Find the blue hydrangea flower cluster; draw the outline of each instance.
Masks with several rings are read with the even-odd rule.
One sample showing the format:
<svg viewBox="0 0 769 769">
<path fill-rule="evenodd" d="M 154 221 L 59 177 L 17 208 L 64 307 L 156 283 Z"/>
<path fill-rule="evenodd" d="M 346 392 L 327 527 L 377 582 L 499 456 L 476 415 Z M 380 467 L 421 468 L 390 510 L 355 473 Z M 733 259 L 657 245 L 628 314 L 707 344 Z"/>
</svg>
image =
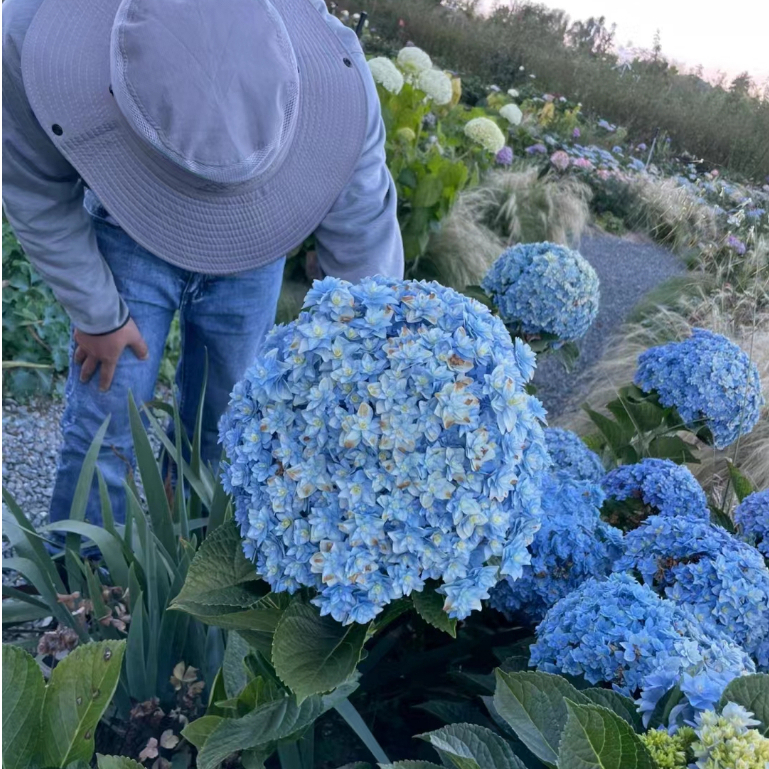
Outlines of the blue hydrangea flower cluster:
<svg viewBox="0 0 769 769">
<path fill-rule="evenodd" d="M 703 421 L 712 433 L 715 447 L 720 449 L 729 445 L 741 435 L 749 433 L 758 421 L 761 409 L 765 403 L 757 367 L 741 349 L 725 337 L 706 330 L 696 329 L 688 339 L 651 348 L 639 356 L 635 384 L 647 392 L 656 391 L 663 406 L 676 408 L 684 423 L 689 426 L 701 426 Z"/>
<path fill-rule="evenodd" d="M 735 510 L 734 515 L 734 520 L 746 540 L 755 545 L 765 558 L 769 559 L 769 489 L 753 493 L 745 497 Z"/>
<path fill-rule="evenodd" d="M 614 564 L 615 571 L 633 571 L 647 585 L 677 604 L 687 606 L 700 624 L 712 623 L 754 657 L 762 667 L 769 664 L 769 572 L 759 552 L 720 527 L 705 521 L 684 517 L 652 516 L 625 537 L 625 554 Z"/>
<path fill-rule="evenodd" d="M 496 260 L 480 285 L 494 303 L 502 319 L 509 325 L 519 327 L 527 334 L 545 333 L 554 335 L 563 341 L 575 340 L 583 337 L 597 315 L 599 303 L 599 281 L 594 269 L 579 253 L 560 245 L 545 242 L 530 244 L 519 244 L 508 249 Z"/>
<path fill-rule="evenodd" d="M 547 449 L 553 464 L 553 471 L 563 474 L 576 480 L 600 482 L 605 473 L 603 466 L 599 457 L 596 453 L 589 449 L 578 435 L 568 430 L 560 428 L 545 428 L 545 438 Z"/>
<path fill-rule="evenodd" d="M 633 696 L 640 691 L 639 708 L 647 720 L 660 698 L 675 685 L 680 685 L 686 700 L 672 717 L 673 723 L 698 711 L 714 707 L 728 682 L 737 676 L 755 671 L 755 666 L 746 654 L 717 631 L 701 627 L 686 610 L 658 595 L 626 574 L 613 574 L 606 580 L 590 579 L 560 601 L 549 611 L 536 631 L 537 641 L 531 648 L 530 664 L 545 672 L 582 676 L 593 685 L 602 682 L 611 683 L 614 690 L 627 696 Z"/>
<path fill-rule="evenodd" d="M 575 480 L 561 475 L 552 475 L 543 482 L 542 495 L 543 514 L 541 527 L 535 536 L 531 546 L 532 557 L 531 564 L 524 567 L 522 577 L 514 581 L 501 581 L 491 593 L 490 605 L 504 614 L 510 621 L 521 615 L 533 624 L 538 623 L 553 605 L 589 578 L 609 574 L 614 562 L 622 553 L 622 532 L 600 520 L 600 510 L 604 497 L 600 486 L 592 482 Z"/>
<path fill-rule="evenodd" d="M 711 518 L 705 493 L 691 472 L 685 467 L 666 459 L 648 458 L 636 464 L 620 466 L 609 472 L 603 479 L 603 487 L 608 499 L 623 501 L 629 499 L 638 499 L 655 513 L 668 516 L 687 516 L 707 521 Z"/>
<path fill-rule="evenodd" d="M 294 592 L 302 586 L 314 587 L 320 612 L 346 624 L 369 622 L 388 602 L 424 588 L 425 579 L 440 580 L 447 614 L 460 620 L 476 609 L 501 577 L 520 575 L 540 519 L 539 475 L 550 465 L 543 437 L 544 408 L 523 389 L 534 373 L 535 356 L 524 342 L 511 339 L 503 323 L 479 303 L 437 284 L 375 277 L 353 285 L 330 277 L 312 285 L 298 320 L 271 330 L 260 357 L 236 387 L 220 429 L 228 459 L 224 472 L 225 488 L 233 494 L 246 554 L 275 592 Z"/>
</svg>

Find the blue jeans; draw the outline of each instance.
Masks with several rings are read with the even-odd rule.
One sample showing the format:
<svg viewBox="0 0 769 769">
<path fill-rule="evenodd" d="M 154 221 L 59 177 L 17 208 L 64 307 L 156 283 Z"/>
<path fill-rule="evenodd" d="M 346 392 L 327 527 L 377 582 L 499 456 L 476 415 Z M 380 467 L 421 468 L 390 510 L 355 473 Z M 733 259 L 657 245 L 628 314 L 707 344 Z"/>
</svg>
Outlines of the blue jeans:
<svg viewBox="0 0 769 769">
<path fill-rule="evenodd" d="M 181 355 L 176 374 L 176 385 L 182 422 L 190 437 L 194 429 L 207 350 L 209 369 L 203 413 L 201 448 L 203 462 L 215 465 L 219 460 L 218 419 L 225 410 L 233 387 L 257 355 L 266 333 L 274 322 L 285 258 L 249 272 L 226 276 L 208 276 L 183 270 L 159 259 L 133 241 L 123 230 L 95 215 L 94 222 L 100 251 L 110 266 L 117 287 L 148 346 L 150 359 L 141 362 L 128 348 L 120 359 L 109 391 L 100 392 L 97 372 L 88 384 L 80 383 L 80 368 L 71 358 L 66 390 L 66 406 L 62 421 L 63 442 L 50 509 L 52 522 L 68 518 L 82 463 L 96 433 L 108 414 L 111 418 L 97 464 L 107 484 L 116 523 L 125 522 L 126 501 L 123 481 L 134 460 L 128 406 L 130 391 L 138 406 L 152 399 L 170 326 L 176 310 L 180 313 Z M 96 478 L 87 505 L 86 520 L 99 526 L 103 522 Z"/>
</svg>

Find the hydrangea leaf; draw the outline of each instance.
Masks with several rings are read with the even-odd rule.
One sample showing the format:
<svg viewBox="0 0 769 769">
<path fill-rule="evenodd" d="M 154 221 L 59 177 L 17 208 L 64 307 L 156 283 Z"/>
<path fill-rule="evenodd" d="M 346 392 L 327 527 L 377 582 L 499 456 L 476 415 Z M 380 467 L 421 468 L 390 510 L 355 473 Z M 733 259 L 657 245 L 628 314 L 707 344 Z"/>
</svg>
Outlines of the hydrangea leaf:
<svg viewBox="0 0 769 769">
<path fill-rule="evenodd" d="M 220 716 L 206 715 L 189 723 L 182 731 L 182 736 L 199 750 L 202 749 L 206 742 L 213 732 L 220 724 L 225 719 Z"/>
<path fill-rule="evenodd" d="M 97 754 L 97 763 L 98 769 L 146 769 L 143 765 L 133 759 L 123 756 L 110 756 Z"/>
<path fill-rule="evenodd" d="M 611 711 L 598 705 L 579 705 L 567 699 L 568 717 L 561 742 L 558 760 L 558 769 L 656 769 L 655 764 L 646 747 L 627 722 Z"/>
<path fill-rule="evenodd" d="M 34 658 L 22 649 L 13 645 L 3 644 L 2 651 L 2 702 L 3 706 L 2 723 L 2 760 L 4 769 L 25 769 L 37 766 L 36 755 L 39 749 L 40 721 L 45 689 L 43 675 Z"/>
<path fill-rule="evenodd" d="M 222 676 L 226 693 L 229 698 L 236 697 L 245 688 L 249 678 L 245 660 L 250 651 L 249 645 L 243 637 L 236 632 L 229 632 L 222 664 Z"/>
<path fill-rule="evenodd" d="M 283 615 L 275 631 L 272 652 L 272 662 L 279 677 L 296 696 L 299 704 L 312 695 L 330 691 L 344 682 L 353 674 L 360 659 L 368 629 L 367 625 L 352 624 L 345 627 L 328 616 L 321 617 L 317 609 L 300 598 L 295 598 Z"/>
<path fill-rule="evenodd" d="M 698 463 L 699 459 L 691 452 L 691 446 L 678 436 L 657 436 L 650 441 L 648 449 L 650 456 L 662 459 L 669 459 L 681 464 L 686 463 Z"/>
<path fill-rule="evenodd" d="M 449 634 L 452 638 L 456 638 L 456 630 L 457 620 L 449 618 L 447 613 L 443 611 L 444 597 L 437 593 L 435 584 L 427 583 L 421 592 L 412 592 L 411 596 L 415 609 L 422 619 L 432 626 Z"/>
<path fill-rule="evenodd" d="M 221 525 L 205 539 L 195 555 L 181 591 L 172 604 L 174 608 L 183 610 L 194 615 L 206 610 L 201 607 L 218 608 L 217 614 L 222 614 L 231 608 L 249 608 L 268 592 L 268 586 L 258 578 L 253 565 L 243 554 L 241 537 L 238 527 L 232 520 Z"/>
<path fill-rule="evenodd" d="M 208 737 L 197 758 L 197 769 L 216 769 L 225 758 L 235 751 L 256 749 L 289 737 L 305 729 L 319 717 L 325 709 L 320 697 L 311 697 L 299 705 L 294 697 L 284 697 L 277 700 L 266 703 L 242 718 L 221 720 Z"/>
<path fill-rule="evenodd" d="M 584 407 L 584 409 L 590 418 L 605 438 L 613 450 L 616 452 L 629 443 L 633 436 L 632 430 L 624 427 L 613 420 L 591 409 Z"/>
<path fill-rule="evenodd" d="M 769 737 L 769 674 L 755 674 L 735 678 L 729 683 L 725 690 L 719 705 L 719 712 L 729 701 L 740 705 L 753 714 L 755 718 L 761 722 L 761 726 L 757 727 L 762 734 Z"/>
<path fill-rule="evenodd" d="M 111 700 L 117 686 L 126 645 L 126 641 L 104 641 L 85 644 L 76 649 L 54 669 L 45 693 L 42 715 L 42 732 L 47 735 L 43 749 L 45 765 L 62 766 L 79 759 L 90 760 L 94 750 L 94 733 L 98 723 Z"/>
<path fill-rule="evenodd" d="M 515 755 L 506 740 L 487 728 L 473 724 L 453 724 L 435 731 L 418 736 L 430 743 L 438 752 L 445 764 L 461 769 L 526 769 Z"/>
<path fill-rule="evenodd" d="M 729 476 L 738 500 L 740 503 L 748 496 L 753 493 L 755 489 L 750 481 L 732 462 L 727 460 Z"/>
<path fill-rule="evenodd" d="M 561 740 L 561 734 L 567 715 L 566 698 L 578 703 L 589 703 L 590 701 L 562 677 L 538 672 L 507 673 L 496 670 L 497 685 L 494 697 L 494 705 L 498 714 L 507 721 L 527 748 L 546 764 L 556 766 L 558 759 L 558 747 Z"/>
<path fill-rule="evenodd" d="M 595 688 L 589 688 L 581 692 L 594 703 L 607 708 L 622 718 L 631 725 L 636 733 L 642 733 L 644 730 L 642 719 L 633 700 L 609 689 Z"/>
</svg>

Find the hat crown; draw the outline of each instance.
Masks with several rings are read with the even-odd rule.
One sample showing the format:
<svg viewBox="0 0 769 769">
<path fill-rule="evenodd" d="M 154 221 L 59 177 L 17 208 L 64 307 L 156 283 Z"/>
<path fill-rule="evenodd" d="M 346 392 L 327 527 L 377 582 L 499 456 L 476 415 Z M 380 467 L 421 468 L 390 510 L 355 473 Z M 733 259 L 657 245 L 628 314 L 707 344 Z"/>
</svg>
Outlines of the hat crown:
<svg viewBox="0 0 769 769">
<path fill-rule="evenodd" d="M 113 93 L 122 113 L 135 132 L 173 162 L 199 177 L 224 184 L 245 181 L 266 173 L 282 155 L 290 142 L 298 106 L 299 82 L 297 63 L 291 42 L 280 15 L 268 0 L 122 0 L 111 34 L 111 72 Z"/>
</svg>

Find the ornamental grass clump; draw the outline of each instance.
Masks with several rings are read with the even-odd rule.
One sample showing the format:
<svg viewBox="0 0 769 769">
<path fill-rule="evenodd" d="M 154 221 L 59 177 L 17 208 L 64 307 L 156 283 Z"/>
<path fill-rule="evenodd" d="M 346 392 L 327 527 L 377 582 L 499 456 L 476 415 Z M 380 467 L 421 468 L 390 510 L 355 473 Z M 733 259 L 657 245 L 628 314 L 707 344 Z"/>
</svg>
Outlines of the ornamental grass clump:
<svg viewBox="0 0 769 769">
<path fill-rule="evenodd" d="M 712 624 L 743 648 L 763 667 L 769 665 L 769 571 L 760 553 L 722 528 L 705 521 L 684 517 L 660 516 L 651 517 L 625 536 L 625 553 L 614 565 L 615 571 L 632 572 L 645 584 L 664 597 L 688 608 L 699 622 Z"/>
<path fill-rule="evenodd" d="M 702 329 L 695 329 L 688 339 L 651 348 L 639 356 L 635 384 L 646 392 L 656 392 L 663 406 L 676 408 L 684 424 L 699 435 L 706 427 L 716 448 L 721 449 L 732 443 L 740 436 L 749 433 L 757 423 L 765 401 L 762 393 L 758 369 L 745 352 L 724 336 Z"/>
<path fill-rule="evenodd" d="M 734 521 L 743 537 L 757 548 L 763 554 L 765 558 L 769 559 L 769 489 L 763 491 L 755 492 L 746 496 L 734 511 Z"/>
<path fill-rule="evenodd" d="M 595 270 L 578 252 L 556 244 L 545 242 L 516 245 L 503 252 L 483 279 L 481 286 L 496 306 L 501 317 L 507 325 L 528 335 L 550 334 L 562 341 L 575 341 L 583 336 L 597 316 L 599 304 L 599 281 Z"/>
<path fill-rule="evenodd" d="M 523 619 L 531 624 L 537 624 L 556 602 L 570 593 L 589 578 L 609 574 L 613 563 L 622 554 L 622 532 L 600 520 L 600 509 L 604 496 L 600 486 L 592 482 L 575 480 L 562 475 L 551 475 L 543 484 L 542 502 L 543 508 L 542 524 L 531 545 L 531 563 L 523 568 L 523 576 L 514 581 L 501 581 L 491 593 L 490 605 L 505 615 L 508 620 Z"/>
<path fill-rule="evenodd" d="M 529 559 L 528 547 L 540 523 L 539 477 L 549 463 L 543 436 L 544 409 L 524 388 L 534 374 L 535 356 L 525 343 L 511 340 L 503 324 L 481 304 L 439 284 L 374 277 L 354 285 L 329 277 L 312 285 L 298 320 L 271 330 L 260 357 L 236 387 L 220 431 L 226 451 L 225 483 L 233 495 L 245 553 L 274 591 L 292 593 L 305 586 L 313 589 L 320 612 L 346 624 L 368 622 L 393 600 L 424 588 L 425 580 L 437 580 L 450 618 L 466 618 L 502 577 L 518 578 Z"/>
<path fill-rule="evenodd" d="M 665 459 L 647 458 L 636 464 L 620 466 L 609 472 L 603 480 L 603 487 L 607 497 L 604 514 L 611 523 L 624 529 L 635 528 L 650 515 L 683 516 L 707 522 L 711 519 L 706 494 L 688 468 Z"/>
<path fill-rule="evenodd" d="M 545 435 L 546 446 L 553 464 L 553 472 L 560 473 L 575 480 L 599 483 L 605 474 L 604 468 L 598 455 L 587 447 L 583 440 L 574 432 L 560 428 L 545 428 Z"/>
<path fill-rule="evenodd" d="M 701 626 L 688 611 L 671 601 L 661 598 L 647 586 L 640 584 L 628 574 L 612 574 L 607 580 L 590 579 L 553 606 L 536 630 L 537 641 L 531 648 L 531 664 L 544 672 L 582 676 L 591 684 L 610 683 L 615 691 L 633 697 L 640 691 L 639 708 L 647 725 L 655 706 L 668 690 L 679 684 L 684 697 L 671 714 L 671 725 L 700 711 L 714 707 L 726 686 L 733 678 L 755 671 L 755 666 L 744 651 L 713 629 Z"/>
</svg>

